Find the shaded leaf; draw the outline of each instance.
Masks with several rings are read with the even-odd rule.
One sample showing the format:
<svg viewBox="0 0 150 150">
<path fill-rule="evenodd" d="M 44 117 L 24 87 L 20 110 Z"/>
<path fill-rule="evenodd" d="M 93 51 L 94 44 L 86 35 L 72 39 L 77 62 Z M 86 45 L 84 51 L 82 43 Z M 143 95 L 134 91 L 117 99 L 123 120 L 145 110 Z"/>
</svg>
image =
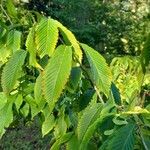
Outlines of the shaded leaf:
<svg viewBox="0 0 150 150">
<path fill-rule="evenodd" d="M 66 142 L 72 137 L 73 133 L 71 132 L 69 132 L 67 133 L 59 139 L 57 139 L 57 140 L 52 146 L 50 149 L 53 150 L 59 150 L 61 145 L 62 144 Z"/>
<path fill-rule="evenodd" d="M 91 70 L 91 76 L 92 80 L 98 89 L 98 90 L 104 92 L 108 97 L 110 89 L 112 77 L 111 76 L 111 72 L 107 64 L 106 63 L 105 59 L 96 51 L 87 45 L 85 44 L 81 44 L 82 47 L 85 53 L 90 64 Z"/>
<path fill-rule="evenodd" d="M 66 149 L 69 150 L 75 150 L 79 149 L 79 145 L 78 140 L 76 135 L 73 135 L 69 141 L 67 142 Z"/>
<path fill-rule="evenodd" d="M 55 124 L 55 119 L 52 113 L 51 115 L 46 118 L 45 119 L 45 120 L 42 125 L 42 136 L 45 136 L 47 134 L 54 128 Z"/>
<path fill-rule="evenodd" d="M 82 110 L 87 107 L 87 106 L 90 102 L 92 99 L 95 93 L 95 90 L 88 90 L 84 92 L 79 100 L 79 104 L 80 110 Z"/>
<path fill-rule="evenodd" d="M 134 145 L 135 141 L 135 124 L 130 123 L 128 124 L 127 125 L 122 127 L 115 132 L 114 133 L 112 136 L 112 138 L 109 142 L 108 145 L 108 149 L 123 150 L 133 150 Z"/>
<path fill-rule="evenodd" d="M 66 134 L 67 128 L 67 124 L 65 120 L 65 115 L 64 111 L 65 111 L 64 107 L 62 107 L 59 113 L 59 116 L 56 122 L 56 125 L 54 131 L 55 129 L 54 134 L 56 139 L 60 138 L 61 137 Z"/>
<path fill-rule="evenodd" d="M 80 137 L 78 138 L 80 143 L 80 148 L 78 149 L 82 150 L 86 150 L 87 146 L 87 145 L 92 137 L 94 133 L 98 126 L 100 126 L 103 122 L 104 118 L 111 116 L 114 116 L 114 113 L 107 113 L 103 114 L 102 110 L 106 108 L 104 106 L 104 108 L 100 107 L 97 111 L 95 115 L 94 113 L 94 115 L 92 118 L 89 116 L 92 116 L 93 114 L 93 112 L 89 109 L 87 109 L 88 113 L 86 113 L 87 117 L 86 115 L 85 117 L 83 112 L 84 119 L 88 118 L 87 120 L 83 120 L 83 118 L 81 122 L 84 121 L 84 125 L 82 129 L 82 131 L 80 130 L 81 133 L 83 130 L 83 134 L 78 132 L 79 136 L 82 135 L 83 135 L 81 140 Z M 111 110 L 110 109 L 113 107 L 105 106 L 108 107 L 107 109 Z M 89 118 L 90 118 L 92 119 L 90 121 L 90 123 L 87 122 L 89 122 Z M 81 124 L 79 119 L 79 125 Z M 96 105 L 95 103 L 93 106 Z M 85 126 L 85 130 L 84 128 Z"/>
<path fill-rule="evenodd" d="M 26 103 L 25 104 L 20 110 L 20 111 L 24 117 L 27 117 L 29 113 L 29 105 L 30 104 Z"/>
<path fill-rule="evenodd" d="M 111 89 L 115 103 L 118 105 L 121 105 L 121 98 L 119 90 L 113 82 L 111 85 Z"/>
<path fill-rule="evenodd" d="M 142 68 L 145 75 L 146 72 L 146 68 L 149 64 L 150 66 L 150 32 L 149 35 L 148 35 L 144 45 L 144 48 L 141 54 L 141 60 Z"/>
<path fill-rule="evenodd" d="M 93 106 L 89 106 L 84 110 L 83 114 L 79 120 L 77 129 L 78 133 L 78 137 L 79 141 L 82 141 L 87 131 L 90 126 L 100 114 L 101 108 L 102 110 L 102 105 L 101 105 L 97 103 L 95 104 L 91 105 Z"/>
<path fill-rule="evenodd" d="M 145 150 L 149 150 L 150 146 L 150 135 L 149 131 L 146 131 L 149 129 L 145 130 L 141 130 L 141 136 L 143 145 L 145 149 Z M 149 133 L 149 135 L 147 134 Z"/>
<path fill-rule="evenodd" d="M 18 112 L 23 101 L 23 99 L 22 94 L 18 94 L 17 99 L 16 97 L 15 103 L 17 110 Z"/>
<path fill-rule="evenodd" d="M 2 136 L 5 132 L 5 128 L 7 128 L 13 120 L 13 115 L 12 106 L 14 99 L 14 97 L 10 97 L 10 99 L 8 99 L 8 101 L 5 105 L 0 111 L 0 137 L 2 137 Z"/>
<path fill-rule="evenodd" d="M 82 73 L 80 68 L 78 67 L 73 67 L 71 71 L 69 83 L 72 89 L 75 90 L 77 89 L 79 82 L 81 78 L 81 73 Z"/>
<path fill-rule="evenodd" d="M 42 79 L 41 75 L 39 75 L 36 80 L 36 82 L 34 88 L 34 94 L 35 100 L 39 107 L 42 103 L 41 101 L 43 101 L 43 97 L 42 88 Z"/>
</svg>

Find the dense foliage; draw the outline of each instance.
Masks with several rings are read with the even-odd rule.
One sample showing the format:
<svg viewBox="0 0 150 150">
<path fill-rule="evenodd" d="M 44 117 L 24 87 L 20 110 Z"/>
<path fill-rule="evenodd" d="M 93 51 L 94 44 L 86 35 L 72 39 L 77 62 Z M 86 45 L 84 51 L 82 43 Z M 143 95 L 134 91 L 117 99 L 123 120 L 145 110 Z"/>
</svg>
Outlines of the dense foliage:
<svg viewBox="0 0 150 150">
<path fill-rule="evenodd" d="M 24 118 L 26 122 L 33 121 L 35 117 L 39 118 L 41 122 L 42 135 L 51 134 L 50 145 L 52 150 L 59 149 L 65 149 L 72 150 L 76 149 L 83 150 L 91 149 L 108 150 L 114 149 L 118 150 L 149 149 L 150 145 L 150 105 L 149 101 L 150 79 L 150 35 L 147 35 L 147 39 L 141 45 L 138 56 L 132 56 L 113 57 L 113 59 L 108 61 L 111 64 L 107 64 L 105 58 L 99 53 L 91 47 L 86 44 L 79 42 L 71 31 L 58 21 L 32 10 L 31 11 L 24 9 L 25 5 L 10 0 L 1 2 L 0 41 L 0 75 L 1 79 L 0 86 L 0 132 L 1 138 L 9 126 L 15 127 L 16 120 L 20 117 Z M 122 37 L 122 41 L 126 43 L 126 39 Z M 104 43 L 110 48 L 108 42 Z M 108 35 L 108 33 L 103 31 L 104 34 Z"/>
</svg>

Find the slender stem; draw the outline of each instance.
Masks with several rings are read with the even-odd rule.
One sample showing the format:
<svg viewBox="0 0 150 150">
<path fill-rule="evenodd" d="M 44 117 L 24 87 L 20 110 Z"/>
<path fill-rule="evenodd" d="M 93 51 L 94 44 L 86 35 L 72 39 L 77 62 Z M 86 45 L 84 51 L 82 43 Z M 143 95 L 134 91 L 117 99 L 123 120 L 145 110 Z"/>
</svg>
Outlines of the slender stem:
<svg viewBox="0 0 150 150">
<path fill-rule="evenodd" d="M 60 36 L 59 39 L 62 43 L 63 44 L 65 44 L 62 38 Z"/>
<path fill-rule="evenodd" d="M 137 124 L 139 131 L 139 135 L 141 138 L 143 145 L 145 149 L 145 150 L 149 150 L 149 149 L 146 144 L 144 138 L 142 134 L 140 125 L 138 124 Z M 140 119 L 139 120 L 140 122 Z"/>
<path fill-rule="evenodd" d="M 95 85 L 94 88 L 102 104 L 105 104 L 99 92 L 99 91 Z"/>
<path fill-rule="evenodd" d="M 11 24 L 12 26 L 13 24 L 13 23 L 10 18 L 9 16 L 3 7 L 1 3 L 0 6 L 2 10 Z"/>
<path fill-rule="evenodd" d="M 141 130 L 140 132 L 140 136 L 142 140 L 142 142 L 146 150 L 150 150 L 149 149 L 146 144 L 144 139 L 141 133 Z"/>
<path fill-rule="evenodd" d="M 143 96 L 141 98 L 141 107 L 143 107 L 145 100 L 145 93 L 143 93 Z M 144 82 L 145 73 L 144 75 L 143 73 L 142 80 L 140 87 L 140 91 L 142 91 L 142 86 Z M 140 97 L 140 92 L 139 95 Z"/>
</svg>

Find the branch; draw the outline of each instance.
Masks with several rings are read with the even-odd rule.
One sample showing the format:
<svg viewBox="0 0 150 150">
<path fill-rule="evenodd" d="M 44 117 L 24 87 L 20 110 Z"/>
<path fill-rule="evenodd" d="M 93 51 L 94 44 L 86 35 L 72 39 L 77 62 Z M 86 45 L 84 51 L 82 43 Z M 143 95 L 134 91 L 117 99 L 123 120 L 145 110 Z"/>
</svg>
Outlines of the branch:
<svg viewBox="0 0 150 150">
<path fill-rule="evenodd" d="M 12 26 L 13 24 L 13 23 L 10 18 L 9 16 L 3 7 L 1 3 L 0 6 L 2 10 L 11 24 Z"/>
<path fill-rule="evenodd" d="M 82 65 L 79 61 L 77 57 L 75 56 L 76 61 L 78 62 L 82 70 L 87 74 L 88 80 L 91 84 L 92 86 L 95 90 L 97 94 L 97 95 L 99 98 L 102 104 L 105 104 L 100 94 L 98 88 L 97 90 L 96 84 L 95 86 L 93 82 L 90 77 L 90 76 L 84 67 L 83 65 L 82 67 Z"/>
</svg>

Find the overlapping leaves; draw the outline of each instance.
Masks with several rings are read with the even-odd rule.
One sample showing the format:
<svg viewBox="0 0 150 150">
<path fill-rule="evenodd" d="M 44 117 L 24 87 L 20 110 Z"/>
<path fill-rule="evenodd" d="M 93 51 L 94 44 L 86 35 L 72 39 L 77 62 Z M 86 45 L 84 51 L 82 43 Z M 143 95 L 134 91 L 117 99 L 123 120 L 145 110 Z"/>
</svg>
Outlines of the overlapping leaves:
<svg viewBox="0 0 150 150">
<path fill-rule="evenodd" d="M 1 78 L 2 86 L 4 93 L 9 94 L 12 90 L 14 87 L 16 83 L 18 78 L 21 76 L 21 72 L 22 66 L 24 63 L 24 62 L 26 55 L 26 51 L 22 50 L 18 50 L 20 51 L 16 51 L 14 54 L 9 60 L 5 66 L 3 70 L 2 76 Z"/>
</svg>

